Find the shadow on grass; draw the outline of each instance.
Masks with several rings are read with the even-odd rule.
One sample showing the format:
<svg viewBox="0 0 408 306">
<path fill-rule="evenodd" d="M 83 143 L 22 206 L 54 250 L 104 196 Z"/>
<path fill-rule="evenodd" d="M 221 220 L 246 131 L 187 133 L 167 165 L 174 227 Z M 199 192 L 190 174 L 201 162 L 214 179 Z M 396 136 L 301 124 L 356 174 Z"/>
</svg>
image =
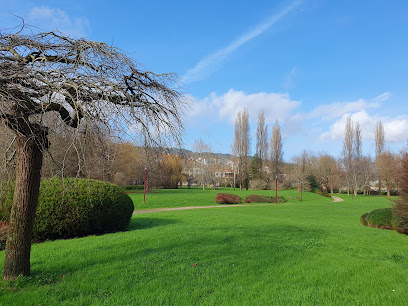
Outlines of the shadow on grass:
<svg viewBox="0 0 408 306">
<path fill-rule="evenodd" d="M 45 257 L 37 259 L 37 263 L 31 277 L 21 279 L 0 289 L 10 292 L 33 286 L 37 288 L 51 284 L 60 283 L 64 277 L 79 273 L 83 270 L 91 271 L 95 281 L 104 281 L 104 274 L 112 269 L 111 265 L 115 265 L 115 271 L 127 271 L 130 267 L 134 267 L 136 280 L 142 277 L 147 281 L 163 277 L 173 277 L 172 270 L 165 272 L 171 261 L 171 266 L 189 267 L 196 263 L 203 269 L 203 273 L 216 274 L 222 279 L 226 279 L 231 272 L 222 271 L 232 263 L 236 266 L 242 265 L 254 267 L 254 276 L 262 278 L 263 273 L 269 273 L 267 268 L 258 270 L 259 265 L 266 267 L 270 265 L 279 266 L 288 262 L 308 260 L 326 247 L 324 231 L 300 226 L 295 226 L 263 224 L 242 226 L 238 224 L 226 226 L 218 224 L 214 226 L 204 224 L 183 228 L 177 226 L 147 233 L 135 231 L 141 229 L 148 229 L 171 224 L 184 223 L 177 220 L 154 218 L 133 218 L 129 228 L 134 233 L 103 241 L 94 242 L 78 245 L 68 243 L 64 248 L 57 251 L 61 257 L 76 253 L 71 260 L 66 261 L 62 264 L 55 260 L 49 260 Z M 117 272 L 118 281 L 123 277 Z M 163 269 L 156 267 L 163 264 Z M 89 280 L 84 277 L 84 284 Z M 178 281 L 177 275 L 174 281 Z"/>
<path fill-rule="evenodd" d="M 135 264 L 135 259 L 146 259 L 154 253 L 161 258 L 179 257 L 183 261 L 202 259 L 206 261 L 218 261 L 224 258 L 234 258 L 239 262 L 242 256 L 249 258 L 256 258 L 261 254 L 266 257 L 272 257 L 279 253 L 279 256 L 274 258 L 274 263 L 284 262 L 293 257 L 305 259 L 308 255 L 312 256 L 319 251 L 326 247 L 324 231 L 296 226 L 260 225 L 233 228 L 226 226 L 206 227 L 199 229 L 186 229 L 184 233 L 176 229 L 167 231 L 166 233 L 150 235 L 142 234 L 142 239 L 126 241 L 126 246 L 120 239 L 104 244 L 103 248 L 91 244 L 84 246 L 77 250 L 80 253 L 87 253 L 86 257 L 79 255 L 79 260 L 71 262 L 62 269 L 59 273 L 72 273 L 91 266 L 104 264 L 108 265 L 118 262 L 125 266 Z M 132 221 L 130 230 L 145 229 L 170 224 L 179 223 L 179 221 L 154 218 L 147 218 L 140 220 L 136 219 Z M 48 270 L 57 272 L 60 268 L 57 263 L 53 268 L 47 265 Z M 166 240 L 161 236 L 165 234 Z"/>
<path fill-rule="evenodd" d="M 147 229 L 160 226 L 164 226 L 166 225 L 179 223 L 180 221 L 172 219 L 151 218 L 132 218 L 131 222 L 130 222 L 128 230 L 131 231 L 136 230 Z"/>
</svg>

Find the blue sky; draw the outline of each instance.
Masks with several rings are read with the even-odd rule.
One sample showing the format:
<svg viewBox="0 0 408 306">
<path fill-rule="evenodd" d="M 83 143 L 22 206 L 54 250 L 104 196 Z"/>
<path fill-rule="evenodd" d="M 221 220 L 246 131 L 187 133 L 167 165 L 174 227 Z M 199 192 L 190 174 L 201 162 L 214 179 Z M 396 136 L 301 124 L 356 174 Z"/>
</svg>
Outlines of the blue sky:
<svg viewBox="0 0 408 306">
<path fill-rule="evenodd" d="M 214 152 L 229 153 L 233 142 L 234 120 L 237 112 L 244 107 L 249 109 L 254 153 L 256 123 L 259 110 L 263 109 L 270 128 L 277 119 L 280 123 L 283 136 L 284 159 L 288 161 L 304 149 L 318 153 L 326 152 L 337 157 L 341 154 L 344 126 L 347 116 L 351 115 L 353 121 L 358 121 L 362 128 L 364 153 L 374 155 L 374 130 L 377 120 L 384 124 L 386 145 L 393 151 L 405 147 L 408 136 L 408 17 L 408 0 L 381 1 L 370 0 L 352 1 L 311 0 L 279 1 L 155 1 L 40 1 L 0 0 L 1 29 L 17 25 L 19 21 L 9 13 L 23 17 L 27 23 L 45 30 L 57 29 L 73 36 L 112 43 L 126 51 L 149 70 L 159 73 L 175 72 L 183 79 L 185 93 L 195 101 L 185 115 L 185 147 L 190 149 L 199 137 L 212 146 Z"/>
</svg>

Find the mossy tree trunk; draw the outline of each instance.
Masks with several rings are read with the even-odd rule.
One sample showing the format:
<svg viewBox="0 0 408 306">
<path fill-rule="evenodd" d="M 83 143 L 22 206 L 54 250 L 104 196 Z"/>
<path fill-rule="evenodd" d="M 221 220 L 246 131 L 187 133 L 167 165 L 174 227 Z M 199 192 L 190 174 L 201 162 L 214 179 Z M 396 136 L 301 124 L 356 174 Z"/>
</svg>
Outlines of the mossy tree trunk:
<svg viewBox="0 0 408 306">
<path fill-rule="evenodd" d="M 17 160 L 15 192 L 14 193 L 13 204 L 10 217 L 10 222 L 6 244 L 4 266 L 3 280 L 11 280 L 23 275 L 26 276 L 30 274 L 30 257 L 32 234 L 34 219 L 38 201 L 43 155 L 42 146 L 38 143 L 38 138 L 31 135 L 27 136 L 17 133 L 17 150 L 16 154 Z"/>
</svg>

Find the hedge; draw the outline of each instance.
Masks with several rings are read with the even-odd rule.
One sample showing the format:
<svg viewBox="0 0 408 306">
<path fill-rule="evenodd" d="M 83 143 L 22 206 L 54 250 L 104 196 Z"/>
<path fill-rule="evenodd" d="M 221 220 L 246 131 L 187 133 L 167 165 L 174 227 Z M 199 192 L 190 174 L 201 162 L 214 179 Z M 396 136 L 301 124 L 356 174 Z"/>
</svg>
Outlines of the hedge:
<svg viewBox="0 0 408 306">
<path fill-rule="evenodd" d="M 368 213 L 363 214 L 360 219 L 361 223 L 366 226 L 379 228 L 386 229 L 393 229 L 394 217 L 393 217 L 391 208 L 385 208 L 381 209 L 377 209 L 372 211 Z"/>
<path fill-rule="evenodd" d="M 134 208 L 132 200 L 124 191 L 121 187 L 113 184 L 95 180 L 69 178 L 64 180 L 56 178 L 42 181 L 40 188 L 39 201 L 34 222 L 33 237 L 34 241 L 41 241 L 49 239 L 68 238 L 79 237 L 88 235 L 119 231 L 124 230 L 128 227 Z M 0 197 L 0 220 L 9 221 L 10 213 L 12 203 L 14 184 L 12 183 L 3 184 L 3 191 Z"/>
</svg>

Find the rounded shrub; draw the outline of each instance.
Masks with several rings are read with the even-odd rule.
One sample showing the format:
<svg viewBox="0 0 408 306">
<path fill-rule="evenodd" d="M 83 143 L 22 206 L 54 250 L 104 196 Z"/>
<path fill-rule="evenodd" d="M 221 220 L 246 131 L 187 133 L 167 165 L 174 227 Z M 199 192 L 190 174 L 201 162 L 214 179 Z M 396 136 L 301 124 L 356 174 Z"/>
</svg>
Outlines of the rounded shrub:
<svg viewBox="0 0 408 306">
<path fill-rule="evenodd" d="M 324 190 L 324 191 L 319 190 L 321 189 L 318 189 L 314 190 L 315 193 L 320 195 L 326 197 L 330 198 L 331 196 L 328 192 Z"/>
<path fill-rule="evenodd" d="M 218 193 L 215 199 L 215 202 L 219 204 L 236 204 L 241 203 L 241 199 L 238 195 L 225 193 Z"/>
<path fill-rule="evenodd" d="M 367 218 L 368 214 L 369 213 L 365 213 L 360 217 L 360 221 L 363 226 L 368 226 Z"/>
<path fill-rule="evenodd" d="M 39 200 L 34 223 L 33 235 L 33 239 L 39 241 L 50 239 L 67 238 L 79 237 L 88 235 L 125 230 L 129 224 L 134 208 L 132 200 L 124 191 L 121 187 L 113 184 L 95 180 L 69 178 L 64 180 L 56 178 L 41 181 Z M 8 203 L 12 202 L 12 195 L 11 198 L 6 199 L 4 207 L 8 209 L 8 213 L 3 211 L 3 205 L 0 213 L 4 216 L 9 216 L 11 207 Z"/>
<path fill-rule="evenodd" d="M 367 214 L 367 225 L 371 227 L 374 227 L 386 229 L 392 229 L 393 227 L 392 228 L 393 217 L 391 208 L 384 208 L 382 209 L 377 209 L 372 211 Z"/>
</svg>

